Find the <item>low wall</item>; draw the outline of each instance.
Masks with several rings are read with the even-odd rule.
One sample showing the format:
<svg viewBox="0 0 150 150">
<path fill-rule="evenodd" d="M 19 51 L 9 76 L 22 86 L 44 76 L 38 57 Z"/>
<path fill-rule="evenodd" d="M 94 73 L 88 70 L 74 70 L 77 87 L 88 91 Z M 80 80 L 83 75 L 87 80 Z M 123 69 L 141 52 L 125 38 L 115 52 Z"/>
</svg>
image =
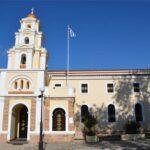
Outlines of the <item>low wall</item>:
<svg viewBox="0 0 150 150">
<path fill-rule="evenodd" d="M 52 142 L 69 142 L 74 140 L 74 135 L 68 135 L 58 134 L 54 135 L 53 133 L 53 135 L 49 134 L 50 135 L 44 135 L 43 140 L 43 141 L 47 143 Z M 31 135 L 30 137 L 30 141 L 28 142 L 33 143 L 38 143 L 39 141 L 39 135 Z"/>
</svg>

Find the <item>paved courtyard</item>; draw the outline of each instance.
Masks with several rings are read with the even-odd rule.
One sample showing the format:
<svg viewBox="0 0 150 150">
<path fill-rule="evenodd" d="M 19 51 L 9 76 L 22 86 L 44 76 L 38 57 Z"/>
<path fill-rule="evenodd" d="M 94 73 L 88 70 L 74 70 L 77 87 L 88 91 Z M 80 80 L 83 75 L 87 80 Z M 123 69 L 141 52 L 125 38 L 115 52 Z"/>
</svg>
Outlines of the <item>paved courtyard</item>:
<svg viewBox="0 0 150 150">
<path fill-rule="evenodd" d="M 143 139 L 145 140 L 128 141 L 103 141 L 96 144 L 88 144 L 83 141 L 78 141 L 67 143 L 50 143 L 46 144 L 46 150 L 98 150 L 102 149 L 109 150 L 150 150 L 150 139 Z M 4 143 L 0 143 L 0 150 L 38 150 L 38 145 L 29 144 L 19 145 L 13 145 Z"/>
</svg>

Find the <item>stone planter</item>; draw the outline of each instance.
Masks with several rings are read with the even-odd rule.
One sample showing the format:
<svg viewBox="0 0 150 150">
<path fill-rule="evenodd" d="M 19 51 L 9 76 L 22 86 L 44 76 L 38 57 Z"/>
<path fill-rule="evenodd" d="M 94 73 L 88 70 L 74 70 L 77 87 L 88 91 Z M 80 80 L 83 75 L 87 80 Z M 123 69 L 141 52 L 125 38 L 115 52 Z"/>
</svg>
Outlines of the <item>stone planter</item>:
<svg viewBox="0 0 150 150">
<path fill-rule="evenodd" d="M 86 140 L 85 138 L 86 142 L 91 143 L 93 143 L 98 142 L 98 138 L 95 134 L 95 136 L 90 136 L 86 135 Z"/>
<path fill-rule="evenodd" d="M 145 138 L 145 134 L 124 134 L 122 135 L 121 136 L 121 140 L 130 140 L 143 139 Z"/>
</svg>

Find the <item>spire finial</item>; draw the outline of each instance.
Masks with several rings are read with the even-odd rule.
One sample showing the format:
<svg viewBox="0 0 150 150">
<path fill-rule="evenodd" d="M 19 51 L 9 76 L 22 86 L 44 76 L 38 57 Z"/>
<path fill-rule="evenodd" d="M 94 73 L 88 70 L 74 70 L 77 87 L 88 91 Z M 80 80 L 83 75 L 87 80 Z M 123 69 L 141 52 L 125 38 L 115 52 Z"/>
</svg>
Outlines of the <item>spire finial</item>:
<svg viewBox="0 0 150 150">
<path fill-rule="evenodd" d="M 31 14 L 34 14 L 34 8 L 31 9 Z"/>
</svg>

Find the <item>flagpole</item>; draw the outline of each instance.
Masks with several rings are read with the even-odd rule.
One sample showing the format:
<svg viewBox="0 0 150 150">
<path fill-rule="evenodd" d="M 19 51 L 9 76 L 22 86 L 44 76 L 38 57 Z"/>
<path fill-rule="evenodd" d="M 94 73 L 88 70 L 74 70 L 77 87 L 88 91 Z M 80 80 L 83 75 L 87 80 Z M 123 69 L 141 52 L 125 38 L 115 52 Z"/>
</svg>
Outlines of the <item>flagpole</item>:
<svg viewBox="0 0 150 150">
<path fill-rule="evenodd" d="M 69 55 L 70 51 L 70 42 L 69 29 L 69 24 L 67 27 L 67 69 L 66 82 L 66 86 L 68 86 L 68 82 L 69 72 L 69 63 L 70 59 L 69 61 L 70 58 L 69 57 L 70 53 Z"/>
</svg>

